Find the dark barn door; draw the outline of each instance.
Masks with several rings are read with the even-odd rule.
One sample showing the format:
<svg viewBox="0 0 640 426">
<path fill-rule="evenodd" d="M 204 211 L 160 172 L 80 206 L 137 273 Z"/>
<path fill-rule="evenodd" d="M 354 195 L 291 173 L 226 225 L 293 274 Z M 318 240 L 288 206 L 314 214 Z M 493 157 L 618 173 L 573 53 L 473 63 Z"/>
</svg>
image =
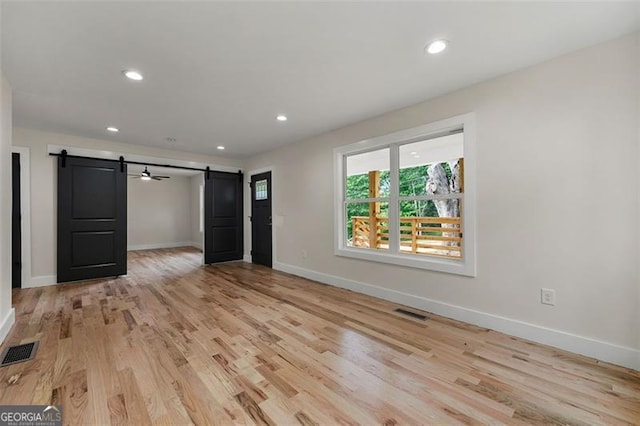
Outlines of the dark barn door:
<svg viewBox="0 0 640 426">
<path fill-rule="evenodd" d="M 206 264 L 243 259 L 243 216 L 242 173 L 209 172 L 209 177 L 205 176 L 205 247 L 204 256 Z"/>
<path fill-rule="evenodd" d="M 270 267 L 272 266 L 272 214 L 271 191 L 271 172 L 267 172 L 260 174 L 251 176 L 251 221 L 252 231 L 251 250 L 252 262 Z"/>
<path fill-rule="evenodd" d="M 127 187 L 126 182 L 127 166 L 116 161 L 58 157 L 58 257 L 57 281 L 64 282 L 127 274 Z"/>
<path fill-rule="evenodd" d="M 21 203 L 20 180 L 20 154 L 16 153 L 12 153 L 12 259 L 12 288 L 20 288 L 22 280 L 21 276 L 22 264 L 21 251 L 22 253 L 21 218 Z"/>
</svg>

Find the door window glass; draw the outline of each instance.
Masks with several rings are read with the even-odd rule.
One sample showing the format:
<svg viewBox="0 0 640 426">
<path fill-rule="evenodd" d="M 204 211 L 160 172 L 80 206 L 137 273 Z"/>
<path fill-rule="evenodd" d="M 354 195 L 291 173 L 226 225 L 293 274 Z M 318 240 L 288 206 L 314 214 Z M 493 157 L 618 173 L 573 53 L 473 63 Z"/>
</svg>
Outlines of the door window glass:
<svg viewBox="0 0 640 426">
<path fill-rule="evenodd" d="M 266 179 L 262 180 L 256 181 L 255 188 L 255 199 L 256 201 L 269 199 L 268 198 L 268 189 L 267 180 Z"/>
</svg>

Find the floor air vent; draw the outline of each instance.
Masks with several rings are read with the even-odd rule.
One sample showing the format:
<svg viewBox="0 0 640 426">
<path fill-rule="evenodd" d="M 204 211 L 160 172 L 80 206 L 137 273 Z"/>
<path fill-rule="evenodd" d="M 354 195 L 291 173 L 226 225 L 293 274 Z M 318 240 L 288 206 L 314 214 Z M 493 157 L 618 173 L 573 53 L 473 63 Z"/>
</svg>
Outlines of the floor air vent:
<svg viewBox="0 0 640 426">
<path fill-rule="evenodd" d="M 423 315 L 413 312 L 400 308 L 398 308 L 394 311 L 404 315 L 409 316 L 416 319 L 423 320 L 423 321 L 429 319 L 424 315 Z"/>
<path fill-rule="evenodd" d="M 1 357 L 2 361 L 0 366 L 4 366 L 22 362 L 30 360 L 34 358 L 38 347 L 38 342 L 32 342 L 30 343 L 8 347 L 2 353 Z"/>
</svg>

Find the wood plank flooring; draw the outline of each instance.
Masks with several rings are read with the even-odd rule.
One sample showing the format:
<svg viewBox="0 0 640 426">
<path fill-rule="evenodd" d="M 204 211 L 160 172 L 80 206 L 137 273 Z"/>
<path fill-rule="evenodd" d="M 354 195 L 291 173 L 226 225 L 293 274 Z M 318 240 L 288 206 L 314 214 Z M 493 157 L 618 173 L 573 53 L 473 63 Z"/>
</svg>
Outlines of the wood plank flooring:
<svg viewBox="0 0 640 426">
<path fill-rule="evenodd" d="M 14 291 L 17 322 L 5 345 L 37 340 L 41 341 L 36 360 L 0 368 L 0 404 L 62 404 L 65 424 L 261 424 L 360 424 L 364 425 L 385 424 L 640 424 L 640 373 L 437 316 L 421 321 L 393 312 L 398 305 L 241 262 L 207 267 L 199 265 L 199 253 L 191 248 L 130 252 L 128 277 Z"/>
</svg>

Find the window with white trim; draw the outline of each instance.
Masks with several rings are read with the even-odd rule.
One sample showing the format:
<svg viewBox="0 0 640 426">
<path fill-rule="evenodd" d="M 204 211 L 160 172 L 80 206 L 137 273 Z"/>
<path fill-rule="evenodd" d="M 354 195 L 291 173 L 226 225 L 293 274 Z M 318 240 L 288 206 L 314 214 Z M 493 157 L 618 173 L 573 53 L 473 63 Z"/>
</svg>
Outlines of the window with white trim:
<svg viewBox="0 0 640 426">
<path fill-rule="evenodd" d="M 336 211 L 335 251 L 337 255 L 472 276 L 475 275 L 475 183 L 472 178 L 474 170 L 474 118 L 471 113 L 439 122 L 363 141 L 335 149 Z"/>
</svg>

